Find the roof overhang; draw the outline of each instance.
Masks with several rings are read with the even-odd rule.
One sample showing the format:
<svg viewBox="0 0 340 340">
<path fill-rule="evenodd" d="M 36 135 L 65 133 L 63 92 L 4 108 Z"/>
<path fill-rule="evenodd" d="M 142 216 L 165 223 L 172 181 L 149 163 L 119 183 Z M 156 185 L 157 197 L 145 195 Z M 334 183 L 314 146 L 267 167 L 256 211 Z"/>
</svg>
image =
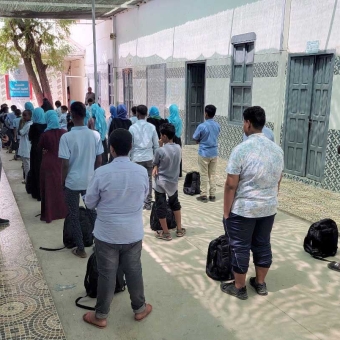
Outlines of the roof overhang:
<svg viewBox="0 0 340 340">
<path fill-rule="evenodd" d="M 29 18 L 52 19 L 72 19 L 76 20 L 92 18 L 92 0 L 53 0 L 49 1 L 43 0 L 0 0 L 0 17 L 15 18 Z M 97 19 L 103 19 L 108 18 L 128 9 L 133 8 L 146 1 L 136 0 L 95 0 L 95 10 Z"/>
</svg>

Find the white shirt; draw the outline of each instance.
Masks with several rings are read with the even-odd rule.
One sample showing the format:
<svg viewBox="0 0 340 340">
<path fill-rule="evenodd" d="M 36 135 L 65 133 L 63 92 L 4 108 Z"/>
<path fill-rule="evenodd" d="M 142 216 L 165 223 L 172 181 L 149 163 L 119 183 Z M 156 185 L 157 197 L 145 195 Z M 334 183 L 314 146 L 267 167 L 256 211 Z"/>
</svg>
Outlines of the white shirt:
<svg viewBox="0 0 340 340">
<path fill-rule="evenodd" d="M 278 196 L 278 183 L 281 177 L 284 166 L 283 151 L 279 146 L 266 137 L 263 133 L 250 135 L 246 141 L 240 144 L 233 150 L 229 159 L 226 171 L 229 174 L 239 175 L 239 182 L 232 207 L 231 212 L 240 216 L 248 218 L 258 218 L 271 216 L 277 213 Z"/>
<path fill-rule="evenodd" d="M 59 120 L 60 126 L 60 128 L 66 130 L 66 131 L 68 130 L 67 127 L 67 113 L 62 113 L 60 116 Z"/>
<path fill-rule="evenodd" d="M 70 132 L 63 134 L 60 140 L 59 149 L 59 158 L 65 159 L 69 159 L 69 170 L 66 179 L 65 186 L 71 190 L 86 190 L 89 182 L 93 175 L 96 157 L 104 152 L 100 134 L 96 131 L 91 130 L 86 126 L 79 127 L 73 127 Z"/>
<path fill-rule="evenodd" d="M 89 184 L 85 198 L 85 204 L 90 209 L 97 208 L 97 218 L 95 223 L 94 234 L 95 238 L 101 241 L 112 244 L 130 244 L 142 240 L 144 235 L 143 220 L 143 209 L 144 203 L 149 191 L 149 183 L 147 170 L 143 167 L 130 161 L 129 157 L 117 157 L 112 162 L 97 169 Z"/>
<path fill-rule="evenodd" d="M 131 160 L 134 162 L 140 162 L 149 161 L 153 160 L 154 155 L 154 151 L 159 148 L 158 137 L 155 126 L 143 119 L 140 119 L 134 124 L 130 126 L 129 130 L 132 135 L 133 139 L 133 144 L 131 152 Z"/>
<path fill-rule="evenodd" d="M 32 121 L 27 121 L 29 122 L 26 122 L 22 129 L 18 132 L 20 132 L 20 142 L 18 151 L 18 155 L 25 158 L 30 158 L 31 144 L 31 143 L 28 136 L 30 127 L 33 123 Z"/>
</svg>

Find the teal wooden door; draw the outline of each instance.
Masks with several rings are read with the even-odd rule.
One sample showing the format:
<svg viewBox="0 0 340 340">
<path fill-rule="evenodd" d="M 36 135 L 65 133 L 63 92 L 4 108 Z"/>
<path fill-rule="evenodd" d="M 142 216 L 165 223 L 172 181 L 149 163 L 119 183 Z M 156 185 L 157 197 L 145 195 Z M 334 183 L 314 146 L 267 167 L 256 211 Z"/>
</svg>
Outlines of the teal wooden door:
<svg viewBox="0 0 340 340">
<path fill-rule="evenodd" d="M 285 155 L 285 172 L 299 176 L 305 176 L 316 181 L 321 181 L 323 176 L 327 141 L 328 127 L 330 108 L 333 62 L 333 55 L 321 55 L 319 56 L 293 57 L 290 61 L 287 104 L 286 111 L 285 143 L 284 147 Z"/>
<path fill-rule="evenodd" d="M 318 181 L 322 181 L 323 172 L 324 168 L 328 130 L 331 95 L 331 90 L 333 71 L 333 67 L 332 56 L 319 56 L 315 59 L 313 87 L 311 113 L 307 160 L 306 177 Z"/>
<path fill-rule="evenodd" d="M 313 57 L 300 57 L 298 58 L 291 58 L 290 62 L 287 109 L 286 116 L 286 123 L 285 132 L 286 130 L 284 151 L 285 155 L 285 171 L 288 173 L 299 176 L 305 176 L 308 137 L 309 119 L 311 108 L 312 87 L 313 79 Z"/>
</svg>

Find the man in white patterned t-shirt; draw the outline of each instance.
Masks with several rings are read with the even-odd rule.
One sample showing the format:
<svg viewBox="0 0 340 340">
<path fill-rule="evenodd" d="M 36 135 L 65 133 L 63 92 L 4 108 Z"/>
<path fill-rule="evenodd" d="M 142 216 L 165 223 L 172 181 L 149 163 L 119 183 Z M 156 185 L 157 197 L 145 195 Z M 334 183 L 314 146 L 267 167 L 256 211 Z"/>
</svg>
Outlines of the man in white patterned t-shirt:
<svg viewBox="0 0 340 340">
<path fill-rule="evenodd" d="M 270 236 L 277 210 L 279 185 L 281 180 L 284 165 L 283 150 L 264 135 L 262 131 L 266 121 L 265 111 L 259 106 L 246 108 L 243 114 L 244 122 L 244 132 L 249 138 L 234 149 L 230 157 L 226 171 L 228 175 L 225 186 L 224 199 L 224 225 L 226 233 L 230 240 L 232 259 L 232 266 L 236 282 L 229 284 L 221 284 L 222 291 L 240 299 L 248 299 L 245 281 L 249 265 L 250 250 L 252 250 L 256 273 L 256 277 L 250 278 L 250 284 L 259 295 L 268 295 L 265 279 L 272 262 L 272 255 L 270 241 Z"/>
</svg>

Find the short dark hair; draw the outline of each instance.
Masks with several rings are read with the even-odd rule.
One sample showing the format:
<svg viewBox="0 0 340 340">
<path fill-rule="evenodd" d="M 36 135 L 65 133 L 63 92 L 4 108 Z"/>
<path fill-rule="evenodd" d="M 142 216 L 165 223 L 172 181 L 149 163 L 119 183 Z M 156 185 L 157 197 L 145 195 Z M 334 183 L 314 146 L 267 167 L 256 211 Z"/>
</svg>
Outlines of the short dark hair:
<svg viewBox="0 0 340 340">
<path fill-rule="evenodd" d="M 20 109 L 16 109 L 14 112 L 16 116 L 20 116 L 21 114 L 21 110 Z"/>
<path fill-rule="evenodd" d="M 70 109 L 71 109 L 71 113 L 79 117 L 80 118 L 85 118 L 86 116 L 86 108 L 84 104 L 81 102 L 77 101 L 72 103 Z"/>
<path fill-rule="evenodd" d="M 95 101 L 91 98 L 89 98 L 88 100 L 88 104 L 90 101 L 91 103 Z"/>
<path fill-rule="evenodd" d="M 131 133 L 127 130 L 126 129 L 118 128 L 112 132 L 109 138 L 109 143 L 112 147 L 114 150 L 117 156 L 126 156 L 128 155 L 132 145 L 132 137 Z"/>
<path fill-rule="evenodd" d="M 12 112 L 14 112 L 17 108 L 17 106 L 16 105 L 12 105 L 11 108 Z"/>
<path fill-rule="evenodd" d="M 147 116 L 148 112 L 147 106 L 143 105 L 138 105 L 136 109 L 137 113 L 138 113 L 143 116 Z"/>
<path fill-rule="evenodd" d="M 216 107 L 213 105 L 209 105 L 205 106 L 205 112 L 209 118 L 213 118 L 215 116 L 217 108 L 216 110 Z"/>
<path fill-rule="evenodd" d="M 160 132 L 161 134 L 167 136 L 171 141 L 174 138 L 175 134 L 175 128 L 173 124 L 169 123 L 163 123 L 160 128 Z"/>
<path fill-rule="evenodd" d="M 61 106 L 61 102 L 59 100 L 55 102 L 55 106 L 60 107 Z"/>
<path fill-rule="evenodd" d="M 135 106 L 134 105 L 131 109 L 132 112 L 135 116 L 137 112 L 137 107 Z"/>
<path fill-rule="evenodd" d="M 67 112 L 68 108 L 66 105 L 62 105 L 61 108 L 61 109 L 65 111 L 66 110 Z"/>
<path fill-rule="evenodd" d="M 266 122 L 266 117 L 265 112 L 263 108 L 259 106 L 252 106 L 244 110 L 243 115 L 244 120 L 248 121 L 252 124 L 255 129 L 260 130 L 263 128 Z"/>
</svg>

